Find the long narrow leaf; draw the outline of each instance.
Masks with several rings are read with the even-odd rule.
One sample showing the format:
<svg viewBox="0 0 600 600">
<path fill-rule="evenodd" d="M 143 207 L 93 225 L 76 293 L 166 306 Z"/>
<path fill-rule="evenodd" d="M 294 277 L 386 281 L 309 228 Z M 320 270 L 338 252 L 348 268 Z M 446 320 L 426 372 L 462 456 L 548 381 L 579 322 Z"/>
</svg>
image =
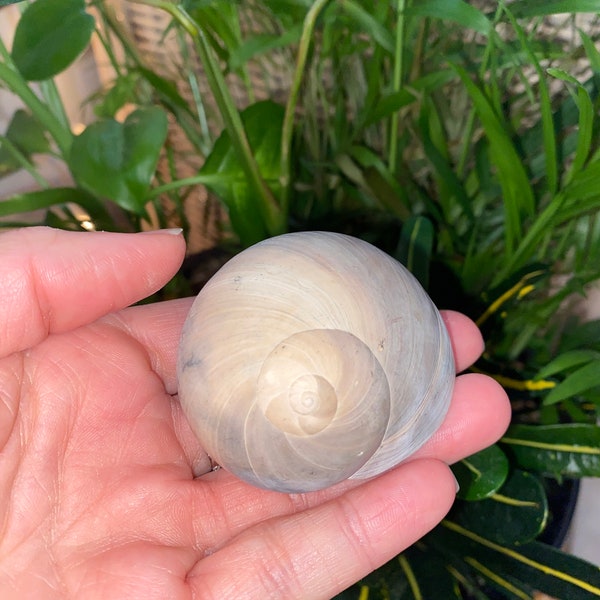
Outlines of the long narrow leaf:
<svg viewBox="0 0 600 600">
<path fill-rule="evenodd" d="M 594 13 L 600 10 L 597 0 L 521 0 L 512 3 L 511 8 L 514 14 L 519 18 L 526 17 L 532 17 L 571 13 L 586 12 Z"/>
<path fill-rule="evenodd" d="M 471 98 L 490 145 L 490 156 L 498 171 L 498 175 L 503 193 L 505 216 L 505 236 L 507 252 L 509 256 L 520 241 L 523 233 L 523 222 L 525 218 L 532 215 L 535 209 L 535 200 L 529 177 L 523 165 L 522 159 L 519 155 L 505 127 L 496 114 L 489 100 L 482 91 L 472 80 L 467 72 L 458 65 L 453 65 Z"/>
<path fill-rule="evenodd" d="M 521 46 L 530 62 L 533 66 L 538 76 L 539 100 L 539 105 L 541 116 L 543 142 L 545 165 L 545 172 L 548 192 L 554 196 L 557 189 L 558 183 L 557 145 L 550 94 L 546 81 L 544 72 L 523 29 L 519 24 L 510 11 L 507 8 L 506 11 L 518 36 Z"/>
<path fill-rule="evenodd" d="M 548 73 L 555 77 L 575 86 L 577 91 L 577 105 L 579 112 L 577 143 L 574 159 L 567 178 L 568 181 L 577 173 L 582 170 L 590 154 L 594 128 L 593 124 L 595 112 L 593 103 L 589 94 L 585 87 L 574 78 L 565 72 L 558 69 L 548 69 Z"/>
<path fill-rule="evenodd" d="M 571 368 L 591 361 L 591 360 L 600 358 L 599 354 L 591 350 L 581 349 L 577 350 L 572 350 L 559 355 L 538 372 L 535 378 L 537 380 L 543 379 L 567 370 Z"/>
<path fill-rule="evenodd" d="M 578 369 L 565 378 L 561 383 L 552 389 L 544 399 L 544 405 L 551 405 L 588 391 L 594 388 L 600 387 L 600 360 L 595 360 Z"/>
<path fill-rule="evenodd" d="M 406 13 L 411 16 L 423 16 L 447 20 L 455 22 L 466 28 L 474 30 L 485 35 L 489 35 L 493 29 L 491 21 L 481 12 L 472 5 L 462 0 L 422 0 L 413 3 Z"/>
<path fill-rule="evenodd" d="M 50 188 L 12 196 L 0 202 L 0 217 L 21 214 L 63 205 L 69 203 L 76 204 L 85 209 L 98 229 L 112 229 L 112 221 L 105 208 L 99 200 L 84 190 L 76 188 Z"/>
<path fill-rule="evenodd" d="M 352 18 L 354 22 L 378 44 L 390 54 L 394 52 L 394 40 L 388 28 L 384 26 L 375 19 L 372 14 L 372 9 L 368 10 L 364 9 L 360 4 L 351 0 L 346 0 L 342 6 L 347 15 Z"/>
</svg>

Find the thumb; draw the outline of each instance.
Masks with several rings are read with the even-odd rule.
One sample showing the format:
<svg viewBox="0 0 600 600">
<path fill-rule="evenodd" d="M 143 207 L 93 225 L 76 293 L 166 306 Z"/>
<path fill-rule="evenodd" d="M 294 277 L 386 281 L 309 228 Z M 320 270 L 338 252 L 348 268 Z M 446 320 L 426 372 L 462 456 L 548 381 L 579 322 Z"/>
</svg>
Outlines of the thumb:
<svg viewBox="0 0 600 600">
<path fill-rule="evenodd" d="M 28 348 L 43 340 L 49 333 L 66 331 L 91 322 L 108 313 L 120 309 L 157 291 L 175 274 L 184 256 L 185 242 L 179 231 L 158 231 L 151 234 L 123 234 L 103 232 L 70 232 L 43 227 L 35 227 L 9 231 L 0 235 L 0 353 L 0 357 Z"/>
</svg>

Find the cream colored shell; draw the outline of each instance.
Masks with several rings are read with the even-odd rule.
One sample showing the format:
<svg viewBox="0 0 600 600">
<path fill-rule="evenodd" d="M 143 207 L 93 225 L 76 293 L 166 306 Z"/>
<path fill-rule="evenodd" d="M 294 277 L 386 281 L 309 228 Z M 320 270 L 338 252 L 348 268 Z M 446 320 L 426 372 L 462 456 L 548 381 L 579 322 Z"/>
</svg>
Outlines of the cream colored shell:
<svg viewBox="0 0 600 600">
<path fill-rule="evenodd" d="M 348 478 L 368 478 L 389 469 L 409 457 L 435 432 L 447 412 L 454 381 L 454 365 L 449 339 L 439 313 L 416 279 L 398 262 L 364 241 L 335 233 L 307 232 L 284 235 L 261 242 L 236 256 L 214 276 L 196 298 L 184 326 L 178 360 L 179 398 L 193 430 L 213 460 L 243 480 L 264 488 L 288 492 L 314 491 Z"/>
</svg>

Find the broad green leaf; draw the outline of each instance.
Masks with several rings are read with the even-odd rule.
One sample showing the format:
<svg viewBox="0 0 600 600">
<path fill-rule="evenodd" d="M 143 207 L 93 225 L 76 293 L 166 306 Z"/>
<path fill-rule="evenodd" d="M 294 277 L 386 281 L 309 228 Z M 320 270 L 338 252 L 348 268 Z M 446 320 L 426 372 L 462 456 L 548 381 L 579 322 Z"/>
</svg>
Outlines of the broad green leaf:
<svg viewBox="0 0 600 600">
<path fill-rule="evenodd" d="M 16 66 L 25 79 L 32 81 L 39 81 L 51 78 L 64 70 L 79 56 L 88 45 L 95 26 L 94 18 L 85 11 L 85 0 L 38 0 L 28 6 L 21 17 L 16 30 L 12 50 L 12 58 Z"/>
<path fill-rule="evenodd" d="M 596 351 L 582 349 L 584 350 L 572 350 L 559 355 L 539 371 L 535 377 L 536 380 L 543 379 L 565 371 L 581 364 L 587 363 L 592 360 L 600 358 L 600 354 Z"/>
<path fill-rule="evenodd" d="M 388 600 L 392 599 L 423 600 L 438 598 L 446 600 L 458 599 L 462 598 L 455 580 L 449 572 L 446 561 L 436 553 L 427 548 L 422 550 L 416 546 L 412 546 L 360 581 L 335 597 L 336 600 Z"/>
<path fill-rule="evenodd" d="M 600 426 L 584 424 L 567 424 L 561 425 L 533 426 L 529 425 L 512 425 L 500 442 L 501 446 L 516 462 L 521 468 L 556 477 L 571 477 L 600 476 Z"/>
<path fill-rule="evenodd" d="M 414 545 L 394 559 L 398 566 L 396 578 L 405 577 L 411 590 L 405 597 L 409 599 L 420 600 L 432 598 L 442 598 L 449 600 L 462 597 L 445 561 L 428 549 L 421 551 Z M 386 598 L 395 598 L 394 594 L 389 594 Z"/>
<path fill-rule="evenodd" d="M 406 221 L 402 227 L 399 243 L 395 256 L 419 281 L 426 290 L 429 282 L 429 271 L 435 233 L 432 223 L 427 217 L 421 216 L 413 216 Z"/>
<path fill-rule="evenodd" d="M 522 544 L 536 538 L 544 529 L 548 516 L 548 505 L 544 487 L 536 476 L 521 470 L 514 470 L 499 490 L 488 498 L 477 502 L 457 502 L 448 516 L 451 520 L 484 537 L 500 544 Z"/>
<path fill-rule="evenodd" d="M 22 168 L 35 169 L 28 162 L 32 154 L 49 152 L 50 148 L 49 142 L 45 135 L 45 131 L 37 119 L 24 110 L 19 109 L 14 114 L 4 136 L 0 136 L 0 177 Z M 43 179 L 37 178 L 39 183 L 43 185 Z"/>
<path fill-rule="evenodd" d="M 584 393 L 592 389 L 600 386 L 600 359 L 597 359 L 578 369 L 569 375 L 560 383 L 547 394 L 543 401 L 544 405 L 551 405 L 561 401 Z"/>
<path fill-rule="evenodd" d="M 79 185 L 93 194 L 113 201 L 123 208 L 141 216 L 145 215 L 145 205 L 162 146 L 166 138 L 167 130 L 167 119 L 164 112 L 156 107 L 134 111 L 123 124 L 111 119 L 93 123 L 74 139 L 69 159 L 69 165 L 72 173 Z"/>
<path fill-rule="evenodd" d="M 494 578 L 498 581 L 503 581 L 508 585 L 520 584 L 527 589 L 535 589 L 558 598 L 573 600 L 589 600 L 600 597 L 600 568 L 588 562 L 536 541 L 519 546 L 498 544 L 458 524 L 446 519 L 434 532 L 425 538 L 426 542 L 447 554 L 458 559 L 468 560 L 479 567 L 479 573 L 487 578 Z"/>
<path fill-rule="evenodd" d="M 520 0 L 515 2 L 511 3 L 510 8 L 514 15 L 520 18 L 525 17 L 532 17 L 566 13 L 589 12 L 594 13 L 600 11 L 600 5 L 598 0 Z"/>
<path fill-rule="evenodd" d="M 0 7 L 5 6 L 23 1 L 24 0 L 0 0 Z"/>
<path fill-rule="evenodd" d="M 268 229 L 257 198 L 239 158 L 239 154 L 232 143 L 228 132 L 224 131 L 216 142 L 212 152 L 198 173 L 202 176 L 213 176 L 213 183 L 208 185 L 221 199 L 227 207 L 232 225 L 243 245 L 248 246 L 261 240 L 268 236 Z M 248 141 L 262 177 L 276 195 L 280 186 L 279 179 L 281 168 L 280 145 L 284 111 L 283 107 L 271 101 L 255 103 L 242 112 L 241 117 Z"/>
<path fill-rule="evenodd" d="M 45 135 L 45 131 L 37 119 L 24 110 L 20 109 L 15 112 L 6 131 L 6 137 L 10 140 L 27 156 L 37 153 L 44 153 L 50 151 L 50 145 Z"/>
<path fill-rule="evenodd" d="M 461 499 L 470 501 L 481 500 L 488 497 L 497 492 L 504 483 L 508 475 L 509 463 L 505 455 L 497 445 L 493 445 L 452 465 L 452 470 L 458 481 L 460 489 L 457 495 Z"/>
<path fill-rule="evenodd" d="M 493 29 L 491 21 L 480 11 L 472 5 L 460 0 L 422 0 L 415 2 L 406 10 L 407 15 L 422 16 L 452 21 L 457 23 L 463 27 L 474 30 L 485 35 L 489 35 Z"/>
</svg>

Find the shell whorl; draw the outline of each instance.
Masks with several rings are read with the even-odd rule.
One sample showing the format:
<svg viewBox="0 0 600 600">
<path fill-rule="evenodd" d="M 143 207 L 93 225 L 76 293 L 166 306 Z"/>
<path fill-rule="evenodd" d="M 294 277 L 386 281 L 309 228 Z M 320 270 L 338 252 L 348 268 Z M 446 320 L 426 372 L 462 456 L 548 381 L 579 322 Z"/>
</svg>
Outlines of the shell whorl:
<svg viewBox="0 0 600 600">
<path fill-rule="evenodd" d="M 273 237 L 239 254 L 226 264 L 198 295 L 184 326 L 178 362 L 180 399 L 188 420 L 212 459 L 238 476 L 258 486 L 288 492 L 309 491 L 323 488 L 349 477 L 366 478 L 387 470 L 415 452 L 436 430 L 447 411 L 455 375 L 450 342 L 438 311 L 413 276 L 389 256 L 361 240 L 333 233 L 311 232 Z"/>
</svg>

